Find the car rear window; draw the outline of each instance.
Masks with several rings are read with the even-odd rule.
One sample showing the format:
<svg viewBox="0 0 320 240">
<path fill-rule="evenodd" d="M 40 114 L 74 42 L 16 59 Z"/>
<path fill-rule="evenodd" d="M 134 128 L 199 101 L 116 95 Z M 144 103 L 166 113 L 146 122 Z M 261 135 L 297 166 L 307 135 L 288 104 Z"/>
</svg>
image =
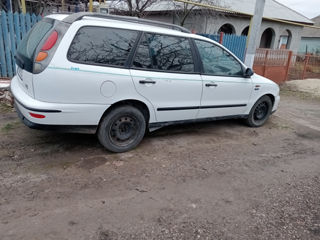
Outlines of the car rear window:
<svg viewBox="0 0 320 240">
<path fill-rule="evenodd" d="M 49 21 L 45 19 L 36 24 L 22 40 L 18 47 L 17 52 L 17 56 L 18 60 L 17 63 L 20 67 L 25 69 L 31 72 L 33 63 L 34 55 L 38 45 L 43 38 L 53 26 L 54 21 Z"/>
<path fill-rule="evenodd" d="M 68 51 L 68 59 L 73 62 L 98 65 L 124 66 L 126 62 L 130 52 L 138 36 L 138 32 L 129 30 L 109 28 L 103 27 L 97 27 L 89 26 L 80 28 L 73 40 L 71 45 Z"/>
<path fill-rule="evenodd" d="M 38 23 L 35 26 L 29 33 L 22 41 L 18 49 L 18 53 L 28 58 L 33 58 L 34 54 L 35 51 L 39 43 L 46 34 L 52 27 L 52 24 L 47 22 L 42 21 Z"/>
</svg>

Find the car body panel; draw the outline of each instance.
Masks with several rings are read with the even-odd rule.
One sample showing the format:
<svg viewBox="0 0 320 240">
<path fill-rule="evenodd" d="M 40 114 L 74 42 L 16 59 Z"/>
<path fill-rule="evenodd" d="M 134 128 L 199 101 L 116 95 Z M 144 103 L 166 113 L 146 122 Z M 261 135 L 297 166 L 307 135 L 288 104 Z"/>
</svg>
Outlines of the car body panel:
<svg viewBox="0 0 320 240">
<path fill-rule="evenodd" d="M 17 73 L 16 77 L 17 77 L 19 81 L 18 81 L 20 86 L 24 92 L 28 94 L 30 97 L 34 97 L 34 93 L 33 78 L 33 74 L 19 67 L 17 67 Z"/>
<path fill-rule="evenodd" d="M 23 115 L 25 117 L 30 121 L 38 124 L 51 125 L 98 125 L 101 117 L 105 111 L 110 105 L 104 104 L 74 104 L 52 103 L 40 101 L 33 98 L 26 94 L 20 86 L 18 77 L 14 77 L 11 82 L 11 91 L 15 99 L 15 103 L 18 108 Z M 35 118 L 30 116 L 30 113 L 45 115 L 45 118 Z"/>
<path fill-rule="evenodd" d="M 207 38 L 197 35 L 159 27 L 113 20 L 108 20 L 85 16 L 82 20 L 72 23 L 61 40 L 47 68 L 39 74 L 33 74 L 23 70 L 17 72 L 21 74 L 12 78 L 11 91 L 16 99 L 18 109 L 28 120 L 37 124 L 56 125 L 98 125 L 104 113 L 114 104 L 124 101 L 133 100 L 138 101 L 146 105 L 150 114 L 149 124 L 160 122 L 173 122 L 197 119 L 205 119 L 224 116 L 248 115 L 255 102 L 261 97 L 267 94 L 272 95 L 274 99 L 273 112 L 277 109 L 279 102 L 279 87 L 273 82 L 254 73 L 250 78 L 211 76 L 196 74 L 172 73 L 105 66 L 91 65 L 71 62 L 67 58 L 67 51 L 77 31 L 83 26 L 99 26 L 135 30 L 204 40 L 215 44 L 227 51 L 242 64 L 244 70 L 246 66 L 233 54 L 223 46 Z M 31 117 L 30 112 L 38 113 L 42 112 L 47 117 L 40 119 Z M 67 15 L 50 15 L 49 17 L 62 21 Z M 157 84 L 140 84 L 139 80 L 154 80 Z M 207 88 L 205 83 L 215 82 L 219 86 Z M 207 106 L 226 106 L 230 107 L 205 108 Z M 59 110 L 59 112 L 46 112 L 41 110 Z M 232 107 L 228 105 L 246 105 L 242 106 Z"/>
<path fill-rule="evenodd" d="M 252 107 L 258 99 L 265 95 L 271 95 L 274 97 L 274 101 L 272 111 L 273 112 L 277 110 L 280 100 L 280 94 L 279 96 L 280 89 L 278 85 L 272 81 L 268 79 L 257 74 L 255 74 L 251 76 L 253 87 L 253 89 L 252 94 L 248 103 L 249 108 L 247 109 L 246 113 L 250 114 L 249 113 Z"/>
<path fill-rule="evenodd" d="M 252 83 L 251 78 L 235 77 L 216 76 L 202 75 L 203 83 L 203 92 L 201 102 L 201 107 L 199 114 L 199 118 L 217 117 L 233 115 L 238 115 L 245 114 L 252 91 Z M 206 84 L 213 84 L 216 86 L 206 86 Z"/>
<path fill-rule="evenodd" d="M 190 119 L 196 119 L 198 112 L 198 108 L 183 110 L 183 108 L 190 107 L 196 107 L 200 106 L 200 102 L 202 91 L 202 81 L 199 74 L 186 74 L 172 73 L 137 70 L 130 70 L 135 87 L 138 92 L 152 103 L 156 112 L 157 121 L 161 122 L 164 121 L 172 121 Z M 139 83 L 142 81 L 154 81 L 154 84 L 150 83 L 144 84 Z"/>
</svg>

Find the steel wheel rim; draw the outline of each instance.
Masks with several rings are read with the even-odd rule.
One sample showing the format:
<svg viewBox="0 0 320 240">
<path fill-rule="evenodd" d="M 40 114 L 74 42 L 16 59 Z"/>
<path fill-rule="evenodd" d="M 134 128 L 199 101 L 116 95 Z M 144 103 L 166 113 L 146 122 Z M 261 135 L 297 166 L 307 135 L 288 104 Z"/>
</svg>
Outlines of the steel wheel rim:
<svg viewBox="0 0 320 240">
<path fill-rule="evenodd" d="M 255 109 L 253 116 L 254 114 L 254 120 L 258 120 L 259 121 L 263 120 L 267 116 L 269 108 L 267 102 L 263 102 L 259 103 Z"/>
<path fill-rule="evenodd" d="M 111 125 L 109 131 L 109 137 L 113 144 L 117 145 L 118 146 L 126 146 L 131 143 L 135 140 L 139 133 L 138 128 L 139 130 L 137 119 L 133 116 L 127 115 L 125 116 L 121 116 L 115 119 Z"/>
</svg>

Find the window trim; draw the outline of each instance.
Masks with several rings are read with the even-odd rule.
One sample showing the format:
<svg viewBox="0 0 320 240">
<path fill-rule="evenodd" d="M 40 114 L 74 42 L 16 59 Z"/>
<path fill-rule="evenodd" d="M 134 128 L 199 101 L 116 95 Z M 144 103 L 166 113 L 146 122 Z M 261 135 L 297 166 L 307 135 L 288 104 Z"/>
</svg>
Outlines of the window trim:
<svg viewBox="0 0 320 240">
<path fill-rule="evenodd" d="M 141 31 L 135 30 L 118 28 L 105 26 L 88 25 L 84 25 L 79 28 L 73 37 L 73 38 L 66 53 L 66 58 L 69 62 L 87 65 L 96 66 L 109 67 L 116 68 L 129 69 L 128 61 L 133 50 L 137 45 L 137 41 L 141 35 Z M 105 28 L 119 30 L 129 31 L 136 32 L 137 34 L 137 38 L 136 36 L 135 41 L 132 48 L 131 48 L 127 58 L 125 61 L 123 66 L 109 64 L 93 63 L 90 62 L 90 63 L 82 61 L 71 60 L 68 55 L 69 51 L 74 40 L 78 32 L 83 28 L 86 28 L 84 27 L 88 27 Z"/>
<path fill-rule="evenodd" d="M 130 69 L 131 65 L 132 66 L 134 58 L 136 54 L 137 49 L 142 38 L 143 34 L 143 32 L 142 31 L 138 31 L 138 35 L 137 37 L 134 45 L 130 51 L 128 58 L 125 64 L 126 68 Z"/>
<path fill-rule="evenodd" d="M 212 76 L 223 77 L 227 77 L 240 78 L 238 77 L 244 78 L 245 68 L 242 62 L 237 59 L 232 52 L 227 49 L 223 48 L 217 44 L 212 42 L 200 39 L 194 38 L 192 38 L 192 40 L 194 44 L 195 50 L 197 54 L 200 67 L 200 74 L 204 76 Z M 228 52 L 240 65 L 242 70 L 242 75 L 222 75 L 206 73 L 205 74 L 203 64 L 199 50 L 196 44 L 196 40 L 212 44 L 220 48 L 224 51 Z"/>
<path fill-rule="evenodd" d="M 198 57 L 196 52 L 194 48 L 195 47 L 193 43 L 192 44 L 192 39 L 189 37 L 183 37 L 174 35 L 158 33 L 154 32 L 145 31 L 141 31 L 141 33 L 139 41 L 137 43 L 134 54 L 133 53 L 131 61 L 129 67 L 129 68 L 133 70 L 145 71 L 158 72 L 170 73 L 181 74 L 200 74 L 200 66 L 198 61 Z M 192 72 L 176 71 L 172 71 L 156 69 L 152 69 L 135 67 L 133 64 L 133 62 L 137 53 L 138 46 L 139 46 L 145 34 L 153 34 L 165 36 L 180 38 L 184 38 L 187 39 L 190 45 L 190 47 L 193 63 L 194 61 L 194 68 Z"/>
</svg>

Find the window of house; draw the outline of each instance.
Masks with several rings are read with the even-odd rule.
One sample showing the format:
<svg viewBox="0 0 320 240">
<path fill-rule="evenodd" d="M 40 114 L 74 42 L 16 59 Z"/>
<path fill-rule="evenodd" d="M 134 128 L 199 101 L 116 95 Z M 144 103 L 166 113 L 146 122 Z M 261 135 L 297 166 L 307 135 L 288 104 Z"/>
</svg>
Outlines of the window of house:
<svg viewBox="0 0 320 240">
<path fill-rule="evenodd" d="M 139 45 L 133 62 L 133 66 L 137 68 L 151 69 L 167 71 L 182 72 L 194 72 L 194 64 L 190 44 L 188 39 L 186 38 L 172 36 L 162 35 L 157 34 L 145 33 L 141 40 Z"/>
<path fill-rule="evenodd" d="M 134 44 L 136 40 L 138 33 L 134 31 L 101 27 L 93 27 L 90 26 L 86 27 L 82 27 L 77 33 L 75 37 L 72 42 L 68 52 L 68 60 L 82 63 L 93 64 L 110 65 L 117 66 L 124 66 L 127 59 L 129 55 L 130 51 Z"/>
<path fill-rule="evenodd" d="M 195 41 L 197 47 L 202 61 L 204 73 L 206 74 L 224 76 L 242 76 L 243 72 L 241 64 L 230 54 L 226 51 L 220 47 L 214 44 L 205 41 L 195 40 Z"/>
</svg>

